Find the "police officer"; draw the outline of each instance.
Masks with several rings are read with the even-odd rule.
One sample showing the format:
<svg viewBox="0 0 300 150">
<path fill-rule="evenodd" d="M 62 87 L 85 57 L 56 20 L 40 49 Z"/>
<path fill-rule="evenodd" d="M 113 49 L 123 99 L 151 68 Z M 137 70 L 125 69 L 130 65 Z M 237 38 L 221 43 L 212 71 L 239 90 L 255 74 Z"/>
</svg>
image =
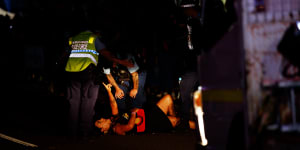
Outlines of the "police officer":
<svg viewBox="0 0 300 150">
<path fill-rule="evenodd" d="M 118 64 L 121 64 L 127 66 L 133 66 L 129 61 L 116 59 L 106 48 L 104 44 L 99 40 L 98 36 L 91 31 L 87 28 L 79 28 L 78 31 L 82 31 L 69 38 L 69 45 L 71 50 L 65 67 L 69 83 L 67 87 L 67 92 L 66 97 L 69 103 L 69 119 L 68 124 L 71 136 L 88 136 L 92 132 L 93 126 L 94 107 L 98 96 L 99 84 L 98 86 L 95 82 L 97 67 L 99 61 L 98 58 L 104 58 L 102 57 L 97 57 L 102 54 L 106 59 Z"/>
<path fill-rule="evenodd" d="M 129 60 L 134 64 L 133 67 L 126 67 L 122 65 L 119 65 L 115 63 L 111 66 L 103 69 L 109 82 L 111 83 L 115 90 L 115 95 L 118 106 L 120 112 L 123 112 L 129 109 L 134 108 L 142 108 L 143 104 L 146 102 L 146 98 L 144 94 L 144 86 L 146 78 L 143 72 L 139 72 L 139 67 L 133 55 L 127 53 L 122 56 L 117 57 L 120 59 L 125 59 Z"/>
<path fill-rule="evenodd" d="M 87 136 L 91 131 L 94 112 L 94 107 L 97 97 L 99 85 L 94 84 L 95 75 L 93 74 L 93 70 L 96 69 L 98 62 L 98 56 L 100 51 L 106 47 L 102 44 L 95 34 L 88 30 L 82 32 L 69 38 L 69 43 L 71 50 L 65 69 L 68 75 L 68 80 L 70 81 L 67 87 L 67 99 L 69 103 L 69 122 L 68 122 L 71 135 L 76 136 L 78 135 L 83 136 Z"/>
</svg>

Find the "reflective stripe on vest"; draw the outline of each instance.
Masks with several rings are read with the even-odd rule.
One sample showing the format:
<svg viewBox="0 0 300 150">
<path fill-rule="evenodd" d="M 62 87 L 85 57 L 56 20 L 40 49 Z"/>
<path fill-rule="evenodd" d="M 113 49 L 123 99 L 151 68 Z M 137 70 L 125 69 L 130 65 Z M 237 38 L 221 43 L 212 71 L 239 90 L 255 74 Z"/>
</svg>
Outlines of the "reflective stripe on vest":
<svg viewBox="0 0 300 150">
<path fill-rule="evenodd" d="M 71 53 L 78 53 L 87 52 L 92 53 L 98 55 L 100 54 L 95 50 L 72 50 Z"/>
<path fill-rule="evenodd" d="M 71 53 L 69 57 L 72 58 L 88 58 L 91 59 L 97 66 L 97 62 L 95 58 L 90 54 L 85 54 L 87 53 L 82 54 L 78 53 L 72 53 L 72 55 Z"/>
</svg>

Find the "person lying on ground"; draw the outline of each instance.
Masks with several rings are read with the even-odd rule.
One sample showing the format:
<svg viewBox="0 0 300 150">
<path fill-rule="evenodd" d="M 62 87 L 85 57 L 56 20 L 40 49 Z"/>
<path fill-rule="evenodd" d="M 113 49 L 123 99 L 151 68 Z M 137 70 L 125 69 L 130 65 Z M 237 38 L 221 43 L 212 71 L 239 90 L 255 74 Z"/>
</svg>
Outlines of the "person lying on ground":
<svg viewBox="0 0 300 150">
<path fill-rule="evenodd" d="M 108 84 L 102 83 L 104 86 L 108 94 L 109 104 L 111 108 L 111 118 L 106 118 L 102 117 L 95 121 L 95 126 L 103 133 L 114 133 L 118 135 L 125 135 L 128 133 L 154 133 L 169 132 L 173 131 L 178 127 L 188 129 L 195 129 L 195 122 L 190 120 L 183 120 L 175 115 L 173 100 L 171 95 L 167 94 L 162 97 L 156 104 L 147 106 L 143 109 L 134 108 L 129 110 L 129 113 L 119 114 L 118 107 L 114 96 L 111 91 L 112 84 Z"/>
</svg>

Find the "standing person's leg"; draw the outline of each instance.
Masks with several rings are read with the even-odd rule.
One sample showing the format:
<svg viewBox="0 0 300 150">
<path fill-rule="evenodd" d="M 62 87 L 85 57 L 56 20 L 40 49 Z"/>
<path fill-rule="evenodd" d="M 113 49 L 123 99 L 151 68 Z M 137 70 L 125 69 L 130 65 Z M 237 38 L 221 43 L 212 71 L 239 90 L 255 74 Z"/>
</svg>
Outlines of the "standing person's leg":
<svg viewBox="0 0 300 150">
<path fill-rule="evenodd" d="M 144 86 L 146 81 L 147 73 L 146 71 L 141 71 L 143 72 L 139 72 L 139 85 L 138 92 L 135 99 L 133 101 L 133 107 L 136 108 L 142 108 L 146 101 L 146 98 Z"/>
<path fill-rule="evenodd" d="M 79 110 L 80 106 L 81 90 L 81 83 L 78 81 L 72 80 L 67 88 L 67 97 L 66 97 L 69 103 L 69 107 L 68 122 L 68 127 L 69 131 L 68 131 L 71 136 L 77 136 L 79 124 Z"/>
<path fill-rule="evenodd" d="M 99 86 L 94 83 L 94 80 L 90 79 L 92 80 L 87 80 L 84 84 L 82 88 L 82 95 L 81 99 L 82 99 L 81 103 L 80 112 L 80 125 L 83 136 L 86 136 L 90 134 L 93 128 L 93 119 L 95 112 L 95 104 L 98 96 Z"/>
<path fill-rule="evenodd" d="M 182 79 L 180 83 L 180 93 L 182 102 L 180 116 L 188 120 L 190 119 L 191 110 L 193 105 L 192 105 L 193 103 L 192 94 L 195 87 L 198 81 L 197 73 L 195 72 L 187 72 L 189 73 L 185 73 L 182 77 Z"/>
</svg>

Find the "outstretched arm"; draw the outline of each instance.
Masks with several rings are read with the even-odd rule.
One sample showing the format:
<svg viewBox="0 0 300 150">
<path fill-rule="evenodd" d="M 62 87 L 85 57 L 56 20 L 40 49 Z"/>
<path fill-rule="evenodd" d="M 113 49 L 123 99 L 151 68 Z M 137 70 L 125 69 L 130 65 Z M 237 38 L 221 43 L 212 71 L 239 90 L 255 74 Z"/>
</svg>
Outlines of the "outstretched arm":
<svg viewBox="0 0 300 150">
<path fill-rule="evenodd" d="M 111 91 L 111 89 L 112 85 L 110 84 L 108 84 L 102 83 L 106 89 L 108 93 L 110 104 L 112 112 L 112 115 L 117 115 L 118 113 L 118 107 L 115 99 Z"/>
</svg>

